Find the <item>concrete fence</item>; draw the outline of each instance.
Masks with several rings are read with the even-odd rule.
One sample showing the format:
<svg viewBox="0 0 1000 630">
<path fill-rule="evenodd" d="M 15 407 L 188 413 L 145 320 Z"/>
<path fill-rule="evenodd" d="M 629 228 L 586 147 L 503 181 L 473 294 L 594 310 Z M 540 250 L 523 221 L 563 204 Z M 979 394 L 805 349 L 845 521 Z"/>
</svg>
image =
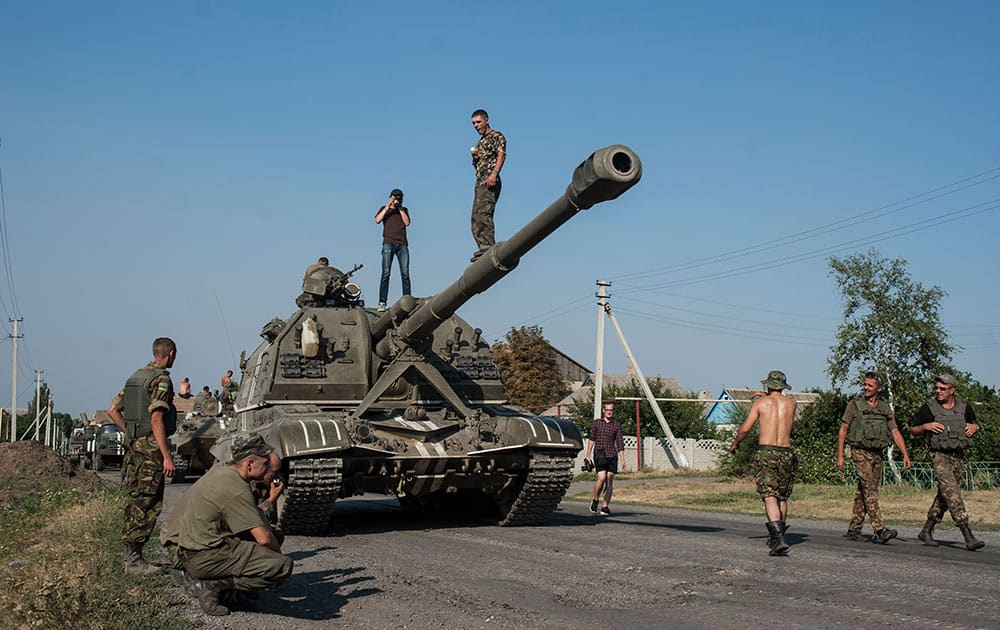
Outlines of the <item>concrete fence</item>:
<svg viewBox="0 0 1000 630">
<path fill-rule="evenodd" d="M 681 452 L 687 460 L 690 470 L 710 470 L 718 467 L 718 457 L 727 449 L 726 444 L 718 440 L 706 439 L 678 439 L 676 442 Z M 641 458 L 643 467 L 666 471 L 677 470 L 679 466 L 670 452 L 665 438 L 646 437 L 642 439 Z M 634 471 L 637 463 L 637 439 L 633 436 L 624 437 L 625 463 L 628 469 Z M 586 453 L 586 447 L 578 454 L 575 471 L 579 471 Z"/>
</svg>

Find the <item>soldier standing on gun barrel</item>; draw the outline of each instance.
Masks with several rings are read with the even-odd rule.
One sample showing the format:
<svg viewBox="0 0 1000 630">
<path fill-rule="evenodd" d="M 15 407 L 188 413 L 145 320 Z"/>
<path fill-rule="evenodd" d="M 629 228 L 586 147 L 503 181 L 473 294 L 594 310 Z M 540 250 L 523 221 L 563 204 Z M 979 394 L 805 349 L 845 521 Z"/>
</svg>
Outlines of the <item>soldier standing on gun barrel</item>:
<svg viewBox="0 0 1000 630">
<path fill-rule="evenodd" d="M 151 535 L 162 508 L 165 477 L 173 477 L 175 469 L 167 438 L 176 430 L 177 413 L 173 403 L 174 391 L 168 370 L 174 363 L 176 356 L 176 345 L 170 338 L 162 337 L 152 342 L 153 361 L 133 373 L 106 412 L 131 441 L 130 451 L 125 464 L 125 486 L 130 498 L 124 510 L 123 541 L 125 545 L 124 571 L 128 575 L 148 575 L 161 573 L 160 567 L 149 564 L 143 559 L 142 550 Z"/>
<path fill-rule="evenodd" d="M 471 221 L 472 233 L 478 247 L 470 262 L 475 262 L 483 253 L 495 244 L 495 234 L 494 219 L 495 207 L 501 192 L 502 184 L 500 177 L 500 172 L 506 160 L 506 139 L 502 133 L 490 127 L 488 113 L 482 109 L 477 109 L 471 116 L 472 124 L 481 138 L 471 150 L 472 164 L 476 173 L 476 179 Z"/>
<path fill-rule="evenodd" d="M 850 445 L 852 458 L 858 478 L 857 491 L 854 499 L 852 516 L 845 538 L 854 541 L 865 541 L 862 530 L 866 513 L 870 518 L 876 543 L 884 544 L 898 535 L 897 530 L 885 527 L 882 517 L 878 497 L 883 471 L 883 453 L 892 441 L 902 453 L 904 467 L 910 469 L 911 463 L 907 449 L 896 423 L 893 411 L 888 402 L 878 399 L 881 388 L 881 377 L 877 372 L 871 371 L 865 374 L 862 385 L 863 397 L 851 400 L 847 405 L 838 434 L 837 449 L 837 469 L 845 470 L 844 449 L 845 441 Z"/>
<path fill-rule="evenodd" d="M 972 551 L 985 547 L 985 542 L 975 539 L 969 525 L 969 517 L 961 496 L 961 483 L 964 465 L 964 450 L 973 445 L 973 437 L 979 429 L 972 406 L 954 394 L 958 381 L 952 374 L 942 373 L 935 377 L 934 397 L 930 399 L 919 409 L 911 427 L 912 435 L 925 436 L 937 483 L 937 493 L 929 509 L 926 521 L 917 537 L 927 546 L 938 546 L 932 535 L 935 526 L 941 522 L 945 509 L 949 510 L 953 520 L 964 536 L 966 549 Z"/>
<path fill-rule="evenodd" d="M 784 538 L 784 533 L 787 529 L 787 501 L 792 492 L 795 473 L 798 465 L 798 459 L 792 450 L 790 436 L 796 408 L 796 400 L 784 396 L 782 391 L 790 388 L 782 371 L 773 370 L 761 383 L 767 390 L 766 394 L 754 400 L 745 421 L 739 430 L 730 448 L 730 453 L 735 454 L 740 444 L 759 420 L 760 426 L 757 459 L 756 488 L 764 503 L 770 555 L 783 555 L 790 549 Z"/>
</svg>

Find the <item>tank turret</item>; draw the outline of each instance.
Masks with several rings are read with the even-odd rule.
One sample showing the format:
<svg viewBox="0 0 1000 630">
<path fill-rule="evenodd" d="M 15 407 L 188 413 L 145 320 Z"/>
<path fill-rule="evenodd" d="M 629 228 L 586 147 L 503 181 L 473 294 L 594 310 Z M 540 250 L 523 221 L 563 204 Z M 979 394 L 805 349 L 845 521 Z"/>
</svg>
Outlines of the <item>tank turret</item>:
<svg viewBox="0 0 1000 630">
<path fill-rule="evenodd" d="M 583 443 L 578 427 L 566 420 L 536 416 L 510 403 L 481 330 L 471 326 L 455 313 L 474 296 L 490 288 L 516 267 L 522 256 L 577 213 L 621 194 L 641 179 L 641 161 L 629 148 L 617 144 L 597 151 L 578 166 L 565 193 L 509 239 L 496 244 L 440 293 L 426 298 L 402 297 L 383 314 L 364 308 L 359 287 L 347 281 L 355 269 L 345 274 L 332 267 L 306 275 L 297 304 L 301 307 L 287 319 L 274 318 L 262 329 L 263 344 L 241 361 L 242 381 L 236 404 L 236 417 L 212 452 L 226 462 L 230 441 L 238 432 L 259 431 L 281 454 L 288 487 L 278 510 L 281 523 L 289 533 L 320 533 L 331 523 L 336 499 L 371 492 L 394 494 L 405 505 L 452 506 L 461 510 L 484 510 L 501 525 L 539 524 L 556 508 L 572 479 L 572 464 Z"/>
</svg>

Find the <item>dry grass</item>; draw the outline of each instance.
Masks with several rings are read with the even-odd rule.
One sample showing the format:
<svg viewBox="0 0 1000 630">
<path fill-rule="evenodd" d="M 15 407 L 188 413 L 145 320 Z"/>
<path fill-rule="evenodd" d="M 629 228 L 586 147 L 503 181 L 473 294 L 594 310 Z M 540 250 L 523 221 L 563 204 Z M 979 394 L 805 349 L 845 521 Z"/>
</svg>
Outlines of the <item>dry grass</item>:
<svg viewBox="0 0 1000 630">
<path fill-rule="evenodd" d="M 614 496 L 616 502 L 651 506 L 758 515 L 762 513 L 761 502 L 751 481 L 725 479 L 717 480 L 699 480 L 680 478 L 629 485 L 616 484 Z M 845 520 L 849 518 L 854 494 L 854 487 L 835 485 L 800 485 L 796 486 L 790 501 L 789 511 L 796 518 L 832 520 Z M 880 503 L 884 517 L 892 524 L 919 525 L 923 523 L 935 491 L 906 486 L 884 486 L 880 492 Z M 1000 490 L 977 490 L 963 493 L 963 498 L 975 528 L 1000 531 Z M 590 499 L 590 493 L 581 493 L 570 498 L 586 501 Z"/>
<path fill-rule="evenodd" d="M 120 540 L 122 497 L 109 492 L 96 492 L 80 498 L 65 489 L 51 486 L 39 500 L 5 512 L 0 520 L 0 534 L 5 542 L 0 547 L 0 609 L 5 611 L 0 627 L 49 628 L 63 627 L 72 621 L 72 627 L 79 629 L 130 628 L 180 628 L 188 624 L 159 618 L 170 602 L 165 589 L 156 587 L 166 578 L 126 578 L 121 571 L 122 546 Z"/>
</svg>

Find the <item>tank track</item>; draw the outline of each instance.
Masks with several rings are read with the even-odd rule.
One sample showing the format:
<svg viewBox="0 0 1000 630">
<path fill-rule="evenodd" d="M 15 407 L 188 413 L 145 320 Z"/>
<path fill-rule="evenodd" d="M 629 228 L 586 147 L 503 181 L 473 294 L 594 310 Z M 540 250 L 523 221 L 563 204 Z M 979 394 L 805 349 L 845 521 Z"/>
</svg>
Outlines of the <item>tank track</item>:
<svg viewBox="0 0 1000 630">
<path fill-rule="evenodd" d="M 318 458 L 316 459 L 294 459 L 290 461 L 290 470 L 282 508 L 279 517 L 279 523 L 286 533 L 311 535 L 323 533 L 327 528 L 332 517 L 342 478 L 342 460 L 338 458 Z"/>
<path fill-rule="evenodd" d="M 532 451 L 529 462 L 529 471 L 521 489 L 515 498 L 509 511 L 498 524 L 502 526 L 516 526 L 539 525 L 545 522 L 561 501 L 572 481 L 574 458 L 566 456 L 561 452 Z"/>
</svg>

